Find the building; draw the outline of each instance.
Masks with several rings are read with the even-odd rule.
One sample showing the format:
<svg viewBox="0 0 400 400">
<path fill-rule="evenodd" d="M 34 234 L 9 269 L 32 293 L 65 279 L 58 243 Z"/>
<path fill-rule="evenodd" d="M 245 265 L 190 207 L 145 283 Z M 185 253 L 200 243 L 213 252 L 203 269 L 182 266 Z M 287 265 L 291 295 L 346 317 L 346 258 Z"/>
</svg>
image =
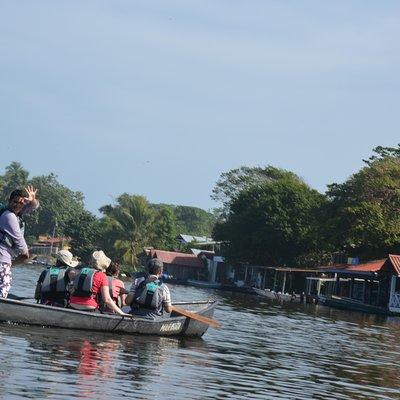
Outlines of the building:
<svg viewBox="0 0 400 400">
<path fill-rule="evenodd" d="M 200 258 L 193 254 L 190 254 L 160 250 L 150 249 L 149 254 L 150 258 L 154 258 L 162 261 L 164 265 L 164 269 L 173 280 L 180 282 L 185 282 L 189 279 L 202 280 L 207 280 L 208 274 L 207 263 Z"/>
<path fill-rule="evenodd" d="M 394 255 L 390 254 L 386 259 L 378 260 L 362 264 L 354 265 L 349 265 L 345 264 L 320 268 L 319 271 L 330 278 L 330 283 L 326 294 L 319 299 L 326 305 L 343 308 L 353 309 L 378 313 L 400 313 L 400 255 Z"/>
<path fill-rule="evenodd" d="M 53 255 L 57 253 L 67 245 L 70 239 L 69 238 L 53 237 L 53 238 L 42 235 L 40 235 L 35 243 L 30 247 L 30 251 L 32 254 L 45 255 Z"/>
</svg>

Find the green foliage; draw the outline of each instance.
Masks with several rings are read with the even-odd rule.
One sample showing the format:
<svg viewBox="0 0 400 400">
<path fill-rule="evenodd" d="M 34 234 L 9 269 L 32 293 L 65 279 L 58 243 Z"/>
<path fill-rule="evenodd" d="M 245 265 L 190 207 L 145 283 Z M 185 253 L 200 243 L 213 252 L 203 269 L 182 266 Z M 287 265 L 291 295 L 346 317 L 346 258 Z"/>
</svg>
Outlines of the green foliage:
<svg viewBox="0 0 400 400">
<path fill-rule="evenodd" d="M 103 229 L 102 235 L 109 235 L 110 243 L 103 243 L 106 253 L 111 255 L 116 254 L 122 254 L 122 260 L 129 265 L 136 267 L 138 264 L 138 255 L 142 252 L 144 247 L 150 245 L 151 233 L 151 229 L 154 215 L 147 200 L 143 196 L 131 195 L 125 193 L 118 197 L 116 206 L 108 205 L 103 207 L 99 210 L 105 215 L 101 225 Z"/>
<path fill-rule="evenodd" d="M 252 186 L 268 182 L 276 181 L 286 177 L 301 182 L 301 180 L 298 176 L 291 172 L 271 166 L 261 167 L 252 167 L 242 166 L 239 168 L 230 170 L 230 171 L 222 173 L 214 188 L 213 187 L 211 198 L 222 205 L 221 209 L 217 209 L 217 213 L 220 217 L 225 218 L 229 212 L 231 204 L 244 190 Z"/>
<path fill-rule="evenodd" d="M 83 210 L 75 215 L 70 220 L 66 222 L 66 226 L 64 231 L 66 235 L 71 238 L 70 245 L 73 251 L 74 255 L 78 256 L 83 262 L 88 262 L 91 254 L 95 248 L 100 235 L 100 224 L 97 218 L 93 214 L 86 210 Z"/>
<path fill-rule="evenodd" d="M 376 151 L 379 156 L 373 156 L 366 162 L 367 166 L 363 168 L 342 184 L 331 184 L 327 193 L 330 200 L 331 230 L 331 239 L 337 248 L 345 249 L 350 255 L 358 255 L 365 259 L 385 257 L 389 253 L 400 253 L 400 149 L 377 147 Z"/>
<path fill-rule="evenodd" d="M 214 215 L 201 209 L 196 207 L 182 206 L 175 206 L 174 209 L 175 216 L 176 216 L 179 233 L 187 234 L 197 236 L 211 236 L 212 230 L 215 223 L 215 219 Z"/>
<path fill-rule="evenodd" d="M 1 196 L 1 202 L 7 203 L 9 196 L 13 190 L 18 188 L 21 189 L 27 186 L 28 179 L 29 173 L 22 166 L 19 162 L 13 162 L 5 168 L 6 171 L 0 182 Z"/>
<path fill-rule="evenodd" d="M 158 249 L 169 250 L 175 250 L 177 242 L 176 238 L 178 233 L 177 230 L 177 223 L 176 218 L 174 213 L 170 207 L 165 206 L 156 211 L 155 214 L 153 228 L 153 237 L 152 246 Z"/>
<path fill-rule="evenodd" d="M 225 243 L 225 255 L 229 262 L 249 262 L 255 264 L 274 266 L 281 265 L 295 266 L 298 259 L 306 254 L 317 251 L 319 244 L 315 234 L 318 229 L 317 214 L 324 201 L 324 196 L 309 187 L 297 177 L 283 171 L 280 177 L 263 181 L 241 190 L 231 202 L 229 212 L 225 221 L 220 221 L 216 226 L 214 233 L 215 239 Z"/>
<path fill-rule="evenodd" d="M 158 212 L 162 209 L 167 209 L 171 210 L 174 216 L 177 234 L 185 234 L 197 236 L 211 236 L 212 231 L 216 220 L 215 216 L 211 213 L 196 207 L 178 205 L 158 204 L 152 204 L 151 207 Z"/>
<path fill-rule="evenodd" d="M 78 192 L 74 192 L 58 182 L 57 176 L 53 174 L 45 176 L 34 177 L 29 183 L 38 189 L 38 194 L 40 201 L 40 206 L 38 210 L 29 217 L 29 234 L 37 236 L 40 234 L 46 234 L 51 235 L 55 226 L 57 227 L 55 232 L 57 236 L 66 236 L 69 224 L 79 218 L 85 210 L 84 206 L 82 193 Z"/>
</svg>

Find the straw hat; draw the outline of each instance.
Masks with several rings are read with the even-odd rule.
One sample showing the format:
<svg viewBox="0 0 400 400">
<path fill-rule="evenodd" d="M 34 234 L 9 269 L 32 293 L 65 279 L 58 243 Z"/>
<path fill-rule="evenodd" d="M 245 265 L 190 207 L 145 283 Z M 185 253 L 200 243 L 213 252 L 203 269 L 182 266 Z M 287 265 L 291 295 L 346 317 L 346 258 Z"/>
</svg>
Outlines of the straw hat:
<svg viewBox="0 0 400 400">
<path fill-rule="evenodd" d="M 91 259 L 91 263 L 93 267 L 94 268 L 98 270 L 103 272 L 107 269 L 111 262 L 111 259 L 107 257 L 103 251 L 101 250 L 93 252 Z"/>
<path fill-rule="evenodd" d="M 73 255 L 70 251 L 66 250 L 60 250 L 56 255 L 56 259 L 68 266 L 75 268 L 78 263 L 78 261 L 73 260 Z"/>
</svg>

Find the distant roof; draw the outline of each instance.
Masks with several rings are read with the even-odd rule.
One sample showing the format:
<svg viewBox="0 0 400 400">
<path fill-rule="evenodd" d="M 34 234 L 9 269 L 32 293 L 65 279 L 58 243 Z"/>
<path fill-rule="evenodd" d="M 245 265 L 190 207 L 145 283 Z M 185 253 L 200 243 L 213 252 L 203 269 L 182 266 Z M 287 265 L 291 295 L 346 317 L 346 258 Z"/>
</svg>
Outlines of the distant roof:
<svg viewBox="0 0 400 400">
<path fill-rule="evenodd" d="M 204 266 L 203 262 L 196 256 L 197 255 L 175 252 L 151 249 L 150 251 L 150 255 L 152 258 L 156 258 L 160 260 L 166 264 L 172 264 L 190 267 L 196 267 L 200 268 Z"/>
<path fill-rule="evenodd" d="M 215 244 L 216 242 L 211 238 L 204 236 L 196 236 L 183 234 L 179 234 L 177 239 L 184 243 L 188 243 L 207 244 Z"/>
<path fill-rule="evenodd" d="M 211 251 L 199 249 L 191 248 L 190 250 L 193 254 L 197 256 L 201 253 L 212 255 L 216 254 L 215 253 L 214 251 Z"/>
<path fill-rule="evenodd" d="M 400 276 L 400 255 L 395 255 L 389 254 L 389 259 L 393 267 L 399 276 Z"/>
<path fill-rule="evenodd" d="M 400 275 L 400 255 L 389 255 L 387 259 L 376 260 L 371 262 L 355 265 L 348 265 L 344 264 L 322 267 L 319 269 L 321 272 L 342 273 L 354 274 L 359 273 L 374 273 L 386 269 L 386 267 L 391 266 L 398 275 Z"/>
</svg>

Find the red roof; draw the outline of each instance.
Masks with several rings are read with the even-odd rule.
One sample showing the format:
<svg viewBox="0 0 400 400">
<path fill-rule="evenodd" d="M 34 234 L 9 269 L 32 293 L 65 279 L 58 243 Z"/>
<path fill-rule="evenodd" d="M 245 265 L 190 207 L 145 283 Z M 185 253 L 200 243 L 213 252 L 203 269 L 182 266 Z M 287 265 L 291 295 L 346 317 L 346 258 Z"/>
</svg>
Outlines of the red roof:
<svg viewBox="0 0 400 400">
<path fill-rule="evenodd" d="M 400 275 L 400 255 L 395 255 L 389 254 L 389 259 L 394 268 L 398 275 Z"/>
<path fill-rule="evenodd" d="M 369 272 L 371 273 L 381 271 L 386 264 L 385 269 L 390 268 L 391 265 L 395 271 L 400 277 L 400 255 L 389 255 L 387 259 L 383 259 L 361 264 L 355 265 L 344 265 L 346 264 L 328 266 L 319 268 L 319 271 L 323 272 L 333 271 L 354 272 Z"/>
<path fill-rule="evenodd" d="M 192 254 L 181 253 L 177 252 L 173 252 L 160 250 L 155 250 L 150 250 L 150 255 L 152 258 L 156 258 L 167 264 L 172 264 L 190 267 L 195 267 L 200 268 L 204 266 L 203 262 L 196 256 Z"/>
<path fill-rule="evenodd" d="M 382 268 L 386 261 L 386 259 L 382 259 L 384 260 L 379 260 L 362 264 L 354 265 L 350 265 L 346 268 L 343 270 L 348 271 L 371 272 L 376 272 L 380 270 Z"/>
<path fill-rule="evenodd" d="M 320 267 L 319 270 L 321 272 L 340 271 L 347 272 L 376 272 L 380 270 L 386 264 L 386 259 L 381 259 L 383 260 L 378 260 L 366 263 L 355 265 L 343 264 L 328 266 Z"/>
</svg>

